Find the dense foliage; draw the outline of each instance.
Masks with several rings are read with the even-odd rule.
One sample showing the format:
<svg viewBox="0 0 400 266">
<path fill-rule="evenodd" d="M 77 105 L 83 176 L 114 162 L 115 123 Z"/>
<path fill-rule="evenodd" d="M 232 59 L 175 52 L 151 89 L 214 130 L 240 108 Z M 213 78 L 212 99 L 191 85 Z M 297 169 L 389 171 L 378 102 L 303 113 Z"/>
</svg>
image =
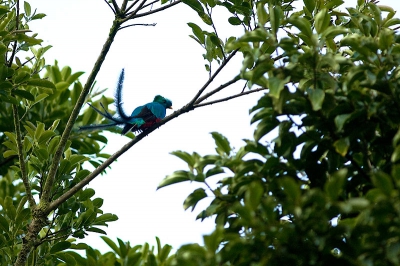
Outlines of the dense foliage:
<svg viewBox="0 0 400 266">
<path fill-rule="evenodd" d="M 234 151 L 224 136 L 214 132 L 217 153 L 203 156 L 179 151 L 172 153 L 188 164 L 189 169 L 175 172 L 160 183 L 161 187 L 184 181 L 197 182 L 205 184 L 189 195 L 184 204 L 185 209 L 194 208 L 199 201 L 206 197 L 214 198 L 209 207 L 199 213 L 198 219 L 215 216 L 216 229 L 214 233 L 204 238 L 205 246 L 191 245 L 182 247 L 177 253 L 175 265 L 398 265 L 400 258 L 400 206 L 399 202 L 400 176 L 399 156 L 400 122 L 400 37 L 394 29 L 400 22 L 390 7 L 378 5 L 372 1 L 358 1 L 357 8 L 338 9 L 345 1 L 304 1 L 304 7 L 296 12 L 292 7 L 292 1 L 261 1 L 249 3 L 241 1 L 241 6 L 257 7 L 256 26 L 241 37 L 226 44 L 226 49 L 238 49 L 244 56 L 241 78 L 248 80 L 250 84 L 267 87 L 268 91 L 251 110 L 252 122 L 257 124 L 253 139 L 246 141 L 246 145 Z M 236 19 L 231 18 L 230 23 L 240 20 L 240 24 L 250 29 L 252 20 L 236 10 Z M 208 180 L 221 174 L 217 185 L 211 189 Z M 235 9 L 228 2 L 221 5 Z"/>
<path fill-rule="evenodd" d="M 137 136 L 129 135 L 133 140 L 114 157 L 101 153 L 101 147 L 108 142 L 100 131 L 86 135 L 74 130 L 73 125 L 104 122 L 91 108 L 79 115 L 85 99 L 91 101 L 94 106 L 106 108 L 114 101 L 92 91 L 94 79 L 117 32 L 129 20 L 164 10 L 162 6 L 146 13 L 143 9 L 149 7 L 145 0 L 133 8 L 139 2 L 125 1 L 119 7 L 115 1 L 106 2 L 116 17 L 99 58 L 84 87 L 78 80 L 82 72 L 73 73 L 70 67 L 46 64 L 44 54 L 51 47 L 40 47 L 41 40 L 29 31 L 29 21 L 43 18 L 45 14 L 35 13 L 26 1 L 21 8 L 19 1 L 0 1 L 0 131 L 0 232 L 0 264 L 6 265 L 166 265 L 338 265 L 398 265 L 400 261 L 400 206 L 399 202 L 400 174 L 400 86 L 399 82 L 400 36 L 397 31 L 400 21 L 391 7 L 378 5 L 375 1 L 359 0 L 356 7 L 344 9 L 343 1 L 305 0 L 301 3 L 287 0 L 236 1 L 186 0 L 181 1 L 195 11 L 206 25 L 187 24 L 193 31 L 192 38 L 204 48 L 205 67 L 211 77 L 187 105 L 162 121 L 160 125 L 196 108 L 238 97 L 261 90 L 267 91 L 250 111 L 256 128 L 253 139 L 246 140 L 243 147 L 234 150 L 226 137 L 216 132 L 211 133 L 216 145 L 216 154 L 205 155 L 176 151 L 172 153 L 187 163 L 189 169 L 176 171 L 161 182 L 159 188 L 182 182 L 198 182 L 200 187 L 191 193 L 184 202 L 184 209 L 195 209 L 198 202 L 207 197 L 213 197 L 212 204 L 198 214 L 198 219 L 215 218 L 215 231 L 204 238 L 204 245 L 192 244 L 180 247 L 175 254 L 170 255 L 171 245 L 162 245 L 157 237 L 157 250 L 146 244 L 134 247 L 118 238 L 116 243 L 106 237 L 102 237 L 112 250 L 104 254 L 83 243 L 77 243 L 89 232 L 105 233 L 104 227 L 118 216 L 101 211 L 103 199 L 94 197 L 95 190 L 83 187 L 104 170 L 120 155 L 154 129 L 149 130 Z M 231 58 L 243 54 L 243 65 L 234 78 L 217 88 L 202 94 Z M 247 81 L 248 89 L 240 94 L 208 102 L 201 102 L 241 79 Z M 229 12 L 225 22 L 232 27 L 243 28 L 242 34 L 221 39 L 223 33 L 212 17 L 220 11 Z M 169 8 L 181 2 L 161 1 L 160 5 Z M 90 162 L 96 169 L 89 172 L 83 162 Z M 85 257 L 73 250 L 85 250 Z"/>
</svg>

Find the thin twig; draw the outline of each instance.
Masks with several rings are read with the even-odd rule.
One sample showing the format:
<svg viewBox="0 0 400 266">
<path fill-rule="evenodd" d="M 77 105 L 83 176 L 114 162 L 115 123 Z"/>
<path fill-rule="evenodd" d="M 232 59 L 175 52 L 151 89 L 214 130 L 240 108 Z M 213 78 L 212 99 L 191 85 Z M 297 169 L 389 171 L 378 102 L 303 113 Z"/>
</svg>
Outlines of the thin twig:
<svg viewBox="0 0 400 266">
<path fill-rule="evenodd" d="M 129 19 L 142 17 L 159 12 L 174 6 L 182 2 L 180 1 L 182 0 L 178 0 L 170 4 L 159 8 L 154 10 L 138 14 L 135 14 L 131 13 L 129 17 Z"/>
<path fill-rule="evenodd" d="M 269 89 L 267 88 L 257 88 L 259 89 L 255 89 L 245 92 L 241 93 L 227 97 L 212 101 L 200 104 L 196 104 L 192 107 L 197 108 L 202 107 L 218 103 L 226 101 L 243 96 L 253 93 Z"/>
<path fill-rule="evenodd" d="M 33 197 L 32 192 L 27 173 L 26 164 L 24 160 L 24 156 L 22 140 L 20 124 L 18 112 L 18 108 L 16 105 L 12 105 L 13 111 L 14 124 L 15 128 L 16 138 L 18 151 L 18 155 L 21 173 L 21 178 L 23 182 L 28 200 L 30 208 L 33 209 L 36 205 L 36 203 Z"/>
<path fill-rule="evenodd" d="M 134 17 L 141 9 L 146 2 L 148 0 L 142 0 L 142 1 L 134 11 L 132 11 L 132 13 L 124 18 L 123 21 L 124 22 L 128 21 L 129 20 L 134 18 Z"/>
<path fill-rule="evenodd" d="M 125 14 L 128 15 L 130 15 L 128 13 L 130 9 L 132 9 L 139 1 L 140 0 L 136 0 L 125 10 Z"/>
<path fill-rule="evenodd" d="M 104 0 L 106 3 L 110 8 L 115 15 L 116 13 L 116 12 L 112 6 L 110 5 L 109 1 L 105 0 Z M 113 2 L 115 8 L 116 2 L 115 4 L 115 0 Z"/>
<path fill-rule="evenodd" d="M 111 0 L 114 7 L 114 9 L 117 15 L 118 14 L 122 11 L 119 9 L 119 7 L 117 3 L 116 0 Z M 104 0 L 106 1 L 108 0 Z"/>
<path fill-rule="evenodd" d="M 119 30 L 123 30 L 122 29 L 134 26 L 156 26 L 157 23 L 153 23 L 149 24 L 133 24 L 125 26 L 119 28 Z"/>
<path fill-rule="evenodd" d="M 198 99 L 194 104 L 198 104 L 205 100 L 206 99 L 210 97 L 216 93 L 229 86 L 240 80 L 240 78 L 241 77 L 237 76 L 236 77 L 229 81 L 221 85 L 217 88 L 209 92 L 203 96 L 199 98 Z"/>
<path fill-rule="evenodd" d="M 159 2 L 159 0 L 155 0 L 143 6 L 143 8 L 145 8 L 154 4 L 158 2 Z"/>
</svg>

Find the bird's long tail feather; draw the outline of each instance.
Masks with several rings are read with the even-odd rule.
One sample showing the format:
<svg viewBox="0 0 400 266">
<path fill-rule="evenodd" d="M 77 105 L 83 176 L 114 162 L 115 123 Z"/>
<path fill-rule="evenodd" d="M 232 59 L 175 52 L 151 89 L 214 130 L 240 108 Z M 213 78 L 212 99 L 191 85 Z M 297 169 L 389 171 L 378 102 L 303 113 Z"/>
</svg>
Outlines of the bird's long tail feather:
<svg viewBox="0 0 400 266">
<path fill-rule="evenodd" d="M 111 127 L 122 124 L 120 123 L 112 123 L 108 124 L 98 124 L 90 125 L 79 127 L 79 129 L 80 131 L 87 130 L 102 129 Z"/>
<path fill-rule="evenodd" d="M 115 97 L 115 104 L 117 113 L 120 118 L 125 121 L 128 121 L 132 118 L 128 116 L 123 109 L 122 94 L 123 85 L 124 79 L 124 69 L 122 69 L 119 77 L 117 87 L 116 89 L 114 99 Z"/>
</svg>

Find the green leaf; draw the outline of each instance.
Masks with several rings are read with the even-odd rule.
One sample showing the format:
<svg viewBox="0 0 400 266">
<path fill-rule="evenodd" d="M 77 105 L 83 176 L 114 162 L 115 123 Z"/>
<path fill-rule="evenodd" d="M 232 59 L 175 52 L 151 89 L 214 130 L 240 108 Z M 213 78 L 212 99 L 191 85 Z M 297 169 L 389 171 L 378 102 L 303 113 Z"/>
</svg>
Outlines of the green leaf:
<svg viewBox="0 0 400 266">
<path fill-rule="evenodd" d="M 41 19 L 45 17 L 47 15 L 43 13 L 39 13 L 37 14 L 32 17 L 32 20 Z"/>
<path fill-rule="evenodd" d="M 303 1 L 305 5 L 305 6 L 310 13 L 312 14 L 314 10 L 316 3 L 316 1 L 314 0 L 303 0 Z"/>
<path fill-rule="evenodd" d="M 246 32 L 239 40 L 241 42 L 259 42 L 266 41 L 269 36 L 267 31 L 263 28 L 258 28 L 254 30 Z"/>
<path fill-rule="evenodd" d="M 293 25 L 299 29 L 301 33 L 305 35 L 306 37 L 311 38 L 312 36 L 311 25 L 309 21 L 305 18 L 303 17 L 299 17 L 295 15 L 292 15 L 289 19 L 288 21 Z"/>
<path fill-rule="evenodd" d="M 39 145 L 44 144 L 51 138 L 56 135 L 56 133 L 52 131 L 48 130 L 47 130 L 42 134 L 41 134 L 38 140 L 38 143 Z"/>
<path fill-rule="evenodd" d="M 119 246 L 121 253 L 121 258 L 125 258 L 127 254 L 127 249 L 126 245 L 121 239 L 117 238 L 118 244 L 119 242 Z"/>
<path fill-rule="evenodd" d="M 194 0 L 183 0 L 182 2 L 184 3 L 194 10 L 198 13 L 201 14 L 199 13 L 204 13 L 204 10 L 202 6 L 199 2 L 200 1 Z"/>
<path fill-rule="evenodd" d="M 55 84 L 56 89 L 62 91 L 68 89 L 68 88 L 70 85 L 69 83 L 64 81 L 61 81 Z"/>
<path fill-rule="evenodd" d="M 400 24 L 400 18 L 392 18 L 388 20 L 384 23 L 383 27 L 389 28 L 388 27 Z"/>
<path fill-rule="evenodd" d="M 242 22 L 239 18 L 235 17 L 230 17 L 229 19 L 228 17 L 228 22 L 232 25 L 241 25 Z"/>
<path fill-rule="evenodd" d="M 53 245 L 52 246 L 50 250 L 50 254 L 54 254 L 60 251 L 62 251 L 71 247 L 71 243 L 67 241 L 63 241 L 59 242 Z"/>
<path fill-rule="evenodd" d="M 335 147 L 336 152 L 342 156 L 345 156 L 347 153 L 350 146 L 350 143 L 349 138 L 343 138 L 334 142 L 333 146 Z"/>
<path fill-rule="evenodd" d="M 327 29 L 322 32 L 322 37 L 326 38 L 327 39 L 333 39 L 339 35 L 344 34 L 350 33 L 349 32 L 349 30 L 343 27 L 339 26 L 329 26 Z"/>
<path fill-rule="evenodd" d="M 212 20 L 210 16 L 203 12 L 202 13 L 198 13 L 198 14 L 205 24 L 206 23 L 207 25 L 211 25 L 213 24 Z"/>
<path fill-rule="evenodd" d="M 260 203 L 264 190 L 260 182 L 251 182 L 248 187 L 245 193 L 245 197 L 244 199 L 245 205 L 251 208 L 251 210 L 255 211 L 258 207 Z"/>
<path fill-rule="evenodd" d="M 268 80 L 268 85 L 270 92 L 269 91 L 270 96 L 276 99 L 278 99 L 282 90 L 283 90 L 284 86 L 290 79 L 290 77 L 285 77 L 287 78 L 283 79 L 276 77 L 270 77 Z"/>
<path fill-rule="evenodd" d="M 7 233 L 8 233 L 9 229 L 9 224 L 7 220 L 4 216 L 0 214 L 0 227 L 2 230 L 3 231 Z"/>
<path fill-rule="evenodd" d="M 13 86 L 11 82 L 9 81 L 3 81 L 1 82 L 0 83 L 0 89 L 4 90 L 8 90 L 13 88 Z"/>
<path fill-rule="evenodd" d="M 271 26 L 272 31 L 275 37 L 281 24 L 283 18 L 283 14 L 282 10 L 279 5 L 274 6 L 270 5 L 269 8 L 269 13 L 270 17 L 269 18 Z"/>
<path fill-rule="evenodd" d="M 81 71 L 79 72 L 77 72 L 69 76 L 68 77 L 66 81 L 67 83 L 71 84 L 76 81 L 77 81 L 79 77 L 85 73 L 86 72 Z"/>
<path fill-rule="evenodd" d="M 382 191 L 384 195 L 389 196 L 391 196 L 391 194 L 394 188 L 393 181 L 392 183 L 392 178 L 386 173 L 382 171 L 378 171 L 372 174 L 372 181 L 375 187 L 376 187 Z"/>
<path fill-rule="evenodd" d="M 266 11 L 263 3 L 261 2 L 257 2 L 257 17 L 259 24 L 259 25 L 263 26 L 268 22 L 269 16 Z"/>
<path fill-rule="evenodd" d="M 36 86 L 46 88 L 52 89 L 56 89 L 54 83 L 46 79 L 30 79 L 27 81 L 27 85 Z"/>
<path fill-rule="evenodd" d="M 4 200 L 3 207 L 5 210 L 7 215 L 10 219 L 11 220 L 15 220 L 16 216 L 16 209 L 14 205 L 13 206 L 13 201 L 11 197 L 10 196 L 6 196 L 6 198 Z"/>
<path fill-rule="evenodd" d="M 102 225 L 108 222 L 110 222 L 118 220 L 118 216 L 114 214 L 109 213 L 105 213 L 97 217 L 94 222 L 95 225 Z"/>
<path fill-rule="evenodd" d="M 309 88 L 307 89 L 308 97 L 312 105 L 312 109 L 315 111 L 319 111 L 322 107 L 323 102 L 325 97 L 325 93 L 323 90 L 316 88 L 318 89 L 313 89 Z"/>
<path fill-rule="evenodd" d="M 176 156 L 186 162 L 190 167 L 194 167 L 196 161 L 194 157 L 188 153 L 183 151 L 173 151 L 175 152 L 171 152 L 171 154 Z"/>
<path fill-rule="evenodd" d="M 29 3 L 25 1 L 24 2 L 24 8 L 26 16 L 28 16 L 28 18 L 31 14 L 31 7 Z"/>
<path fill-rule="evenodd" d="M 191 207 L 192 207 L 192 211 L 193 211 L 198 202 L 202 199 L 208 196 L 203 188 L 199 188 L 195 190 L 185 199 L 183 206 L 185 210 L 186 210 Z"/>
<path fill-rule="evenodd" d="M 88 228 L 84 231 L 93 232 L 106 235 L 107 233 L 103 230 L 99 228 L 91 226 L 91 227 Z"/>
<path fill-rule="evenodd" d="M 315 19 L 315 28 L 318 34 L 320 34 L 329 26 L 330 20 L 330 16 L 326 8 L 323 8 L 316 14 Z"/>
<path fill-rule="evenodd" d="M 58 252 L 60 253 L 55 253 L 51 255 L 66 263 L 66 265 L 71 266 L 77 265 L 76 264 L 76 260 L 75 262 L 74 256 L 71 255 L 65 252 Z"/>
<path fill-rule="evenodd" d="M 324 189 L 330 199 L 330 200 L 335 201 L 339 197 L 343 190 L 347 175 L 348 171 L 348 168 L 344 168 L 337 171 L 330 176 L 328 180 L 325 184 Z"/>
<path fill-rule="evenodd" d="M 255 129 L 254 134 L 254 138 L 257 142 L 263 137 L 267 134 L 269 133 L 279 125 L 279 120 L 278 120 L 274 117 L 269 117 L 269 119 L 265 119 L 257 125 L 256 131 Z"/>
<path fill-rule="evenodd" d="M 36 129 L 34 134 L 34 138 L 38 140 L 43 133 L 44 133 L 45 129 L 45 125 L 43 123 L 39 122 Z"/>
<path fill-rule="evenodd" d="M 344 114 L 336 116 L 334 120 L 335 122 L 336 127 L 338 132 L 342 131 L 344 125 L 351 116 L 353 114 Z"/>
<path fill-rule="evenodd" d="M 162 188 L 163 187 L 169 186 L 169 185 L 191 180 L 189 177 L 189 172 L 181 170 L 177 171 L 176 171 L 172 174 L 168 176 L 162 181 L 160 183 L 157 188 L 158 189 Z"/>
<path fill-rule="evenodd" d="M 12 150 L 8 150 L 4 152 L 3 155 L 4 158 L 9 158 L 7 157 L 18 155 L 18 153 Z"/>
<path fill-rule="evenodd" d="M 121 256 L 121 253 L 119 247 L 109 238 L 105 236 L 101 236 L 101 237 L 106 244 L 120 256 Z"/>
<path fill-rule="evenodd" d="M 229 156 L 232 150 L 232 149 L 230 146 L 230 144 L 227 138 L 221 134 L 217 132 L 211 132 L 213 138 L 214 138 L 216 146 L 217 146 L 216 150 L 218 154 L 222 155 L 223 154 Z"/>
<path fill-rule="evenodd" d="M 91 188 L 88 188 L 84 190 L 79 194 L 79 201 L 84 201 L 90 198 L 95 195 L 95 190 Z"/>
<path fill-rule="evenodd" d="M 205 44 L 205 35 L 203 31 L 199 26 L 194 23 L 188 23 L 188 26 L 192 28 L 192 31 L 193 33 L 198 39 L 201 44 Z"/>
</svg>

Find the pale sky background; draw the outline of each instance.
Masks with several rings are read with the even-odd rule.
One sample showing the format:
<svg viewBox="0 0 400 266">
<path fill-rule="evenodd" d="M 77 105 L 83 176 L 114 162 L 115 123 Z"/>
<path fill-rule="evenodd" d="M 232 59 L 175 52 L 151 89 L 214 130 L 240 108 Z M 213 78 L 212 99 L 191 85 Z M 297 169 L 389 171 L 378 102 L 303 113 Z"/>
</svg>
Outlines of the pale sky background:
<svg viewBox="0 0 400 266">
<path fill-rule="evenodd" d="M 213 219 L 208 219 L 202 222 L 194 220 L 197 215 L 211 200 L 206 199 L 192 212 L 183 210 L 183 201 L 192 191 L 200 186 L 198 183 L 183 183 L 156 190 L 158 184 L 169 174 L 182 169 L 187 170 L 186 163 L 168 153 L 176 150 L 195 151 L 203 155 L 215 153 L 213 139 L 209 133 L 213 131 L 219 132 L 227 137 L 233 147 L 239 148 L 244 144 L 243 139 L 252 137 L 254 127 L 250 126 L 249 109 L 256 104 L 262 93 L 257 93 L 219 104 L 197 109 L 171 121 L 149 135 L 114 162 L 105 175 L 98 177 L 88 185 L 96 190 L 96 196 L 104 199 L 103 211 L 117 214 L 119 221 L 110 223 L 108 228 L 103 228 L 114 242 L 117 237 L 134 245 L 146 243 L 156 245 L 155 236 L 158 236 L 163 244 L 171 244 L 175 250 L 184 243 L 202 243 L 202 235 L 212 232 L 214 225 Z M 203 50 L 195 41 L 187 36 L 193 33 L 186 23 L 193 22 L 205 28 L 195 12 L 182 3 L 172 8 L 132 22 L 135 23 L 158 23 L 155 27 L 136 26 L 125 29 L 119 32 L 97 78 L 96 88 L 109 88 L 105 95 L 112 97 L 119 73 L 125 67 L 124 100 L 125 110 L 129 113 L 137 106 L 151 101 L 155 95 L 160 94 L 172 100 L 175 111 L 186 104 L 208 79 L 208 73 L 204 70 Z M 32 9 L 37 8 L 38 12 L 47 14 L 46 18 L 30 23 L 32 31 L 39 33 L 38 37 L 44 40 L 43 44 L 53 46 L 45 55 L 46 63 L 51 64 L 57 59 L 60 67 L 69 65 L 73 72 L 81 71 L 90 72 L 106 38 L 114 16 L 103 0 L 60 0 L 54 1 L 30 0 Z M 212 89 L 231 79 L 237 74 L 241 64 L 242 57 L 238 54 L 209 88 Z M 125 137 L 114 134 L 106 134 L 109 140 L 105 152 L 112 154 L 130 140 Z M 110 250 L 95 232 L 82 241 L 103 252 Z M 218 34 L 223 38 L 230 36 L 226 29 L 241 31 L 240 27 L 232 27 L 226 28 L 227 22 L 223 12 L 217 23 Z M 230 95 L 241 92 L 244 82 L 238 83 L 226 90 Z M 400 1 L 381 0 L 379 4 L 392 6 L 396 10 L 400 10 Z M 355 6 L 355 1 L 345 1 L 345 6 Z M 88 75 L 84 75 L 80 80 L 84 84 Z"/>
</svg>

